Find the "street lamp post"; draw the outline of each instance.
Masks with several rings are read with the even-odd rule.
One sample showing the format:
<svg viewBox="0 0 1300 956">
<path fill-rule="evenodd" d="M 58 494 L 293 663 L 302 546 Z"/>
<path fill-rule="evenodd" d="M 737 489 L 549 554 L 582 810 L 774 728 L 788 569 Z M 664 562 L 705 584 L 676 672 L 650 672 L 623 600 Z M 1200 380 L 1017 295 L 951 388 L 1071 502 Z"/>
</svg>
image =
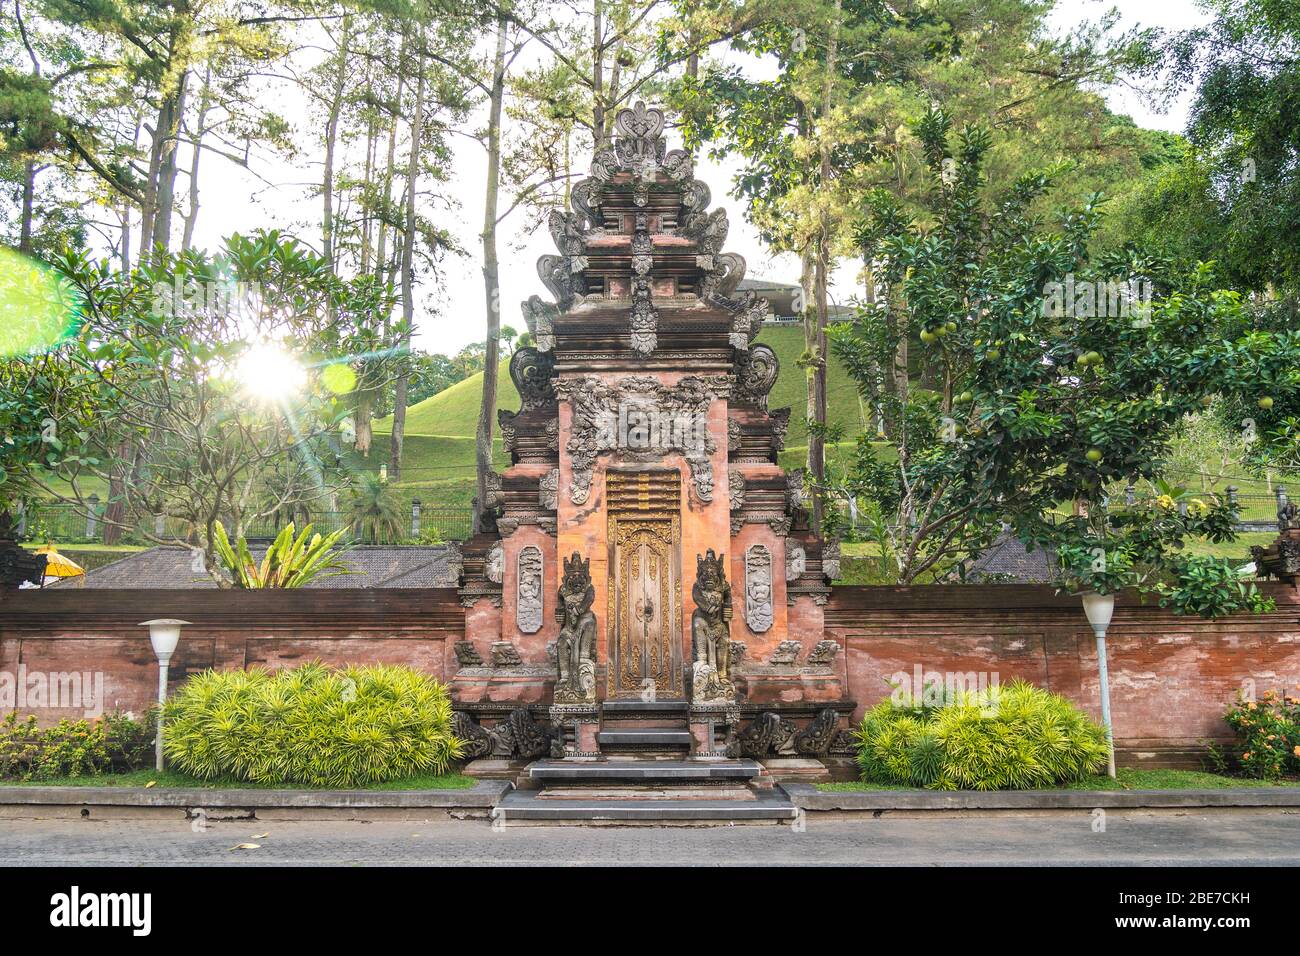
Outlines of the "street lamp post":
<svg viewBox="0 0 1300 956">
<path fill-rule="evenodd" d="M 1102 716 L 1107 738 L 1107 773 L 1112 779 L 1116 777 L 1114 742 L 1111 714 L 1106 645 L 1105 639 L 1107 630 L 1112 618 L 1115 602 L 1115 595 L 1091 592 L 1081 595 L 1086 616 L 1096 636 L 1096 640 L 1099 675 L 1099 688 Z"/>
<path fill-rule="evenodd" d="M 156 619 L 144 622 L 140 626 L 148 626 L 152 648 L 159 662 L 158 709 L 156 728 L 156 771 L 163 771 L 163 720 L 162 707 L 165 701 L 169 663 L 178 645 L 181 627 L 191 622 L 175 619 Z"/>
</svg>

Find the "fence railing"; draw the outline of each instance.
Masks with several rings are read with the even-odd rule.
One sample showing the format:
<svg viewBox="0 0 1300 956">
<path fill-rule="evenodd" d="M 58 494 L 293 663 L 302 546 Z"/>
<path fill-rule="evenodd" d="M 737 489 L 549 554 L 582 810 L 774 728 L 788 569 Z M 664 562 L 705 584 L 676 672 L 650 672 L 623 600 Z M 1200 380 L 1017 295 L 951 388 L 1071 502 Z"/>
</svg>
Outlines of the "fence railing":
<svg viewBox="0 0 1300 956">
<path fill-rule="evenodd" d="M 103 540 L 105 527 L 103 504 L 95 504 L 93 512 L 75 505 L 63 503 L 44 503 L 18 513 L 19 540 L 65 544 L 97 543 Z M 402 515 L 400 533 L 385 535 L 384 544 L 431 544 L 451 540 L 462 540 L 472 535 L 472 513 L 469 509 L 433 508 L 412 501 L 408 511 Z M 195 540 L 197 531 L 189 522 L 171 517 L 160 516 L 123 533 L 122 544 L 150 545 L 157 539 L 181 542 Z M 331 533 L 340 529 L 352 529 L 343 537 L 352 543 L 361 543 L 361 535 L 354 530 L 354 514 L 338 511 L 316 511 L 295 520 L 299 527 L 308 519 L 320 533 Z M 268 516 L 246 523 L 243 533 L 249 540 L 274 538 L 290 519 L 286 516 Z M 233 535 L 232 525 L 226 525 Z"/>
</svg>

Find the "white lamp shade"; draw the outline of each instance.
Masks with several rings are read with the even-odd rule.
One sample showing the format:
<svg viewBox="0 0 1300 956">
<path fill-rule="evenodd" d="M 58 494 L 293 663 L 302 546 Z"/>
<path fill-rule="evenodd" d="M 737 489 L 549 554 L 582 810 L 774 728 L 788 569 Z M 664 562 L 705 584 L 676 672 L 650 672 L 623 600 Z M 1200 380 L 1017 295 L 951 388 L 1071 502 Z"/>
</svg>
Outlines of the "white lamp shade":
<svg viewBox="0 0 1300 956">
<path fill-rule="evenodd" d="M 191 622 L 177 619 L 157 619 L 143 622 L 140 626 L 148 626 L 152 648 L 159 661 L 164 662 L 169 661 L 178 644 L 181 627 Z"/>
<path fill-rule="evenodd" d="M 1099 594 L 1095 592 L 1090 592 L 1082 595 L 1082 600 L 1086 616 L 1095 633 L 1102 634 L 1107 630 L 1112 619 L 1116 597 L 1112 594 Z"/>
</svg>

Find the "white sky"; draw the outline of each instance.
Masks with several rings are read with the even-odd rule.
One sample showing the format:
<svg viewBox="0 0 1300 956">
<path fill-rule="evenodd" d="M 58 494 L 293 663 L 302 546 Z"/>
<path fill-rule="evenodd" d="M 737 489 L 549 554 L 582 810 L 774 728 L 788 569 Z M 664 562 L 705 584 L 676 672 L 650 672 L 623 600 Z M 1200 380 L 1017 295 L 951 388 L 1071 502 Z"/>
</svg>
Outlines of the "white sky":
<svg viewBox="0 0 1300 956">
<path fill-rule="evenodd" d="M 426 276 L 417 288 L 416 348 L 452 354 L 482 336 L 484 299 L 478 236 L 486 174 L 483 148 L 465 137 L 454 137 L 455 155 L 449 192 L 462 201 L 460 207 L 446 212 L 444 224 L 470 254 L 446 259 L 440 282 Z M 201 177 L 202 203 L 195 243 L 215 247 L 223 235 L 264 225 L 291 229 L 310 242 L 318 235 L 320 202 L 309 190 L 319 179 L 319 169 L 266 156 L 252 160 L 257 176 L 208 153 Z M 525 326 L 517 304 L 535 293 L 550 298 L 536 275 L 536 258 L 554 250 L 544 225 L 529 236 L 525 231 L 525 215 L 517 211 L 503 222 L 500 233 L 502 322 L 523 331 Z M 712 187 L 714 204 L 727 207 L 731 227 L 726 249 L 746 257 L 749 277 L 796 282 L 799 268 L 795 256 L 769 256 L 744 218 L 742 205 L 726 195 L 739 163 L 718 164 L 701 157 L 697 162 L 695 175 Z M 1123 0 L 1117 4 L 1098 0 L 1060 0 L 1051 20 L 1053 28 L 1064 34 L 1082 22 L 1097 20 L 1114 5 L 1121 11 L 1120 30 L 1140 26 L 1182 29 L 1208 20 L 1193 0 Z M 1183 129 L 1191 97 L 1184 97 L 1163 113 L 1156 113 L 1137 91 L 1121 87 L 1104 91 L 1112 109 L 1131 115 L 1141 126 L 1176 131 Z M 834 277 L 832 297 L 846 299 L 854 293 L 856 265 L 845 265 Z M 314 129 L 305 117 L 300 124 L 304 132 Z"/>
</svg>

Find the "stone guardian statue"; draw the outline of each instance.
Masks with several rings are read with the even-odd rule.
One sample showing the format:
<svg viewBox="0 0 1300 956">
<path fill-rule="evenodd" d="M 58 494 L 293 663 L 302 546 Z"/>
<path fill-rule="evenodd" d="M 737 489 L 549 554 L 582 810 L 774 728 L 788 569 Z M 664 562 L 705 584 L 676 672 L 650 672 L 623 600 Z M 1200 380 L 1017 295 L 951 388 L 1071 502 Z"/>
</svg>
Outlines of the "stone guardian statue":
<svg viewBox="0 0 1300 956">
<path fill-rule="evenodd" d="M 723 561 L 711 548 L 704 556 L 697 555 L 697 573 L 692 595 L 696 608 L 692 616 L 693 679 L 692 696 L 695 703 L 731 702 L 735 700 L 735 688 L 729 677 L 730 653 L 730 622 L 732 618 L 731 590 L 725 576 Z"/>
<path fill-rule="evenodd" d="M 590 577 L 588 560 L 583 560 L 577 551 L 570 559 L 565 559 L 556 612 L 557 621 L 562 625 L 556 643 L 558 678 L 554 693 L 555 703 L 589 703 L 595 701 L 596 693 L 596 618 L 591 610 L 595 599 L 595 590 Z"/>
</svg>

